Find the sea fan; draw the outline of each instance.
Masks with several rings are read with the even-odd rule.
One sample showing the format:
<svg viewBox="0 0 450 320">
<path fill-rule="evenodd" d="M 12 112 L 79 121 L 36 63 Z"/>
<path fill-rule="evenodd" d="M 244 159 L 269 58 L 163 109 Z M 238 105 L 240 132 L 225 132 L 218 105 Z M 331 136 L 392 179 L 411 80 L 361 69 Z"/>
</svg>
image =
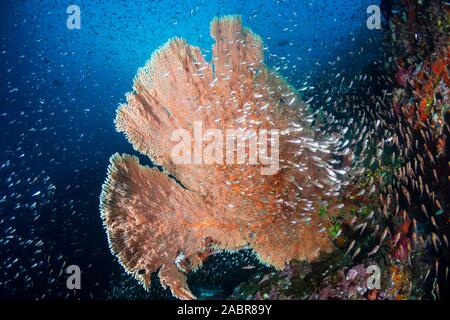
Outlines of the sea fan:
<svg viewBox="0 0 450 320">
<path fill-rule="evenodd" d="M 333 245 L 325 231 L 328 223 L 326 217 L 341 186 L 341 176 L 346 170 L 337 170 L 330 164 L 337 144 L 337 136 L 325 136 L 310 125 L 313 118 L 295 90 L 279 75 L 264 64 L 262 40 L 248 29 L 243 28 L 240 17 L 229 16 L 212 20 L 211 33 L 214 40 L 212 63 L 206 62 L 199 48 L 188 45 L 183 39 L 177 38 L 171 40 L 153 54 L 148 63 L 139 70 L 134 82 L 134 92 L 127 94 L 127 102 L 118 109 L 116 121 L 117 131 L 124 132 L 135 149 L 146 155 L 163 170 L 141 166 L 135 156 L 117 154 L 113 156 L 101 197 L 102 216 L 112 250 L 126 270 L 149 288 L 151 273 L 157 270 L 163 286 L 169 286 L 175 296 L 186 299 L 194 298 L 186 283 L 186 274 L 199 267 L 207 256 L 214 250 L 237 250 L 244 247 L 252 247 L 262 262 L 280 269 L 292 259 L 315 260 L 323 253 L 332 251 Z M 201 151 L 211 140 L 196 132 L 198 124 L 214 133 L 222 133 L 232 128 L 267 138 L 258 141 L 257 148 L 252 150 L 251 136 L 242 136 L 231 149 L 215 148 L 215 156 L 225 154 L 227 160 L 238 155 L 240 149 L 248 156 L 234 161 L 211 161 Z M 181 143 L 172 135 L 178 130 L 189 133 L 190 138 L 182 143 L 189 147 L 193 144 L 195 149 L 183 159 L 192 161 L 179 162 L 174 160 L 173 149 Z M 271 151 L 261 152 L 261 143 L 272 141 Z M 268 157 L 277 162 L 267 162 Z"/>
</svg>

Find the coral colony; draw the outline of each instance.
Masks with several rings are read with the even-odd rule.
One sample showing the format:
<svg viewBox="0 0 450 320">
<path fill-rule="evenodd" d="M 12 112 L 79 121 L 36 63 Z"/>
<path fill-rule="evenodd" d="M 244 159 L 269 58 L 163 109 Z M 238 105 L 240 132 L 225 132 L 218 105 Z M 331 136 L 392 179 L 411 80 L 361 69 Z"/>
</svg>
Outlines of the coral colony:
<svg viewBox="0 0 450 320">
<path fill-rule="evenodd" d="M 332 245 L 325 231 L 327 224 L 316 212 L 325 202 L 331 203 L 341 187 L 341 178 L 346 168 L 335 169 L 332 155 L 337 147 L 337 137 L 323 135 L 311 127 L 311 116 L 293 88 L 282 78 L 263 63 L 261 39 L 243 26 L 239 17 L 225 17 L 212 21 L 211 33 L 214 40 L 212 63 L 205 61 L 199 49 L 189 45 L 182 39 L 172 39 L 155 53 L 145 67 L 140 70 L 134 82 L 134 92 L 127 94 L 127 103 L 118 109 L 116 121 L 117 130 L 124 132 L 135 148 L 163 167 L 163 172 L 140 165 L 136 157 L 116 154 L 112 158 L 101 199 L 101 208 L 112 251 L 127 270 L 148 288 L 151 272 L 158 270 L 162 285 L 169 286 L 175 296 L 182 298 L 194 298 L 186 283 L 186 273 L 199 267 L 210 252 L 217 249 L 232 250 L 248 247 L 253 248 L 262 262 L 280 269 L 292 259 L 316 259 L 322 252 L 330 252 Z M 245 165 L 209 164 L 175 164 L 170 154 L 177 143 L 170 139 L 175 129 L 192 130 L 196 121 L 201 122 L 205 128 L 223 130 L 227 128 L 243 128 L 253 130 L 280 130 L 279 171 L 270 175 L 261 174 L 263 163 Z M 238 140 L 236 149 L 242 148 L 243 140 Z"/>
<path fill-rule="evenodd" d="M 183 299 L 195 298 L 187 283 L 187 275 L 198 270 L 212 253 L 252 249 L 261 263 L 271 267 L 270 272 L 260 273 L 238 286 L 230 297 L 242 299 L 382 299 L 439 298 L 448 292 L 448 240 L 449 162 L 448 157 L 449 87 L 449 5 L 440 1 L 426 3 L 382 1 L 382 11 L 389 26 L 384 43 L 385 61 L 377 61 L 378 75 L 366 74 L 355 77 L 348 86 L 366 88 L 360 96 L 349 96 L 334 103 L 334 107 L 311 112 L 299 93 L 276 72 L 265 65 L 261 38 L 242 26 L 240 17 L 230 16 L 214 19 L 211 24 L 211 34 L 214 40 L 211 62 L 206 61 L 199 49 L 178 38 L 172 39 L 154 53 L 145 66 L 138 71 L 133 88 L 117 111 L 116 128 L 125 135 L 136 150 L 149 157 L 157 167 L 142 166 L 136 156 L 115 154 L 111 159 L 107 179 L 103 186 L 100 206 L 111 249 L 125 269 L 147 288 L 151 287 L 151 274 L 157 272 L 163 287 L 169 287 L 174 296 Z M 374 286 L 367 285 L 367 271 L 381 269 L 383 281 Z"/>
</svg>

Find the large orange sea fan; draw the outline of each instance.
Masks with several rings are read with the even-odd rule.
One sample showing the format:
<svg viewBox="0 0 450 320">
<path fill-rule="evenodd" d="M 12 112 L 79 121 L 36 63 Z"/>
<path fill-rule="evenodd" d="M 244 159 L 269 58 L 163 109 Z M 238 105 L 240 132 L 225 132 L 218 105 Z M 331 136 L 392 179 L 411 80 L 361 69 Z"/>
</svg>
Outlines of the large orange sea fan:
<svg viewBox="0 0 450 320">
<path fill-rule="evenodd" d="M 293 259 L 316 260 L 322 252 L 331 252 L 332 244 L 325 231 L 328 224 L 318 209 L 332 203 L 340 188 L 340 179 L 330 163 L 337 139 L 333 137 L 325 137 L 311 126 L 312 117 L 294 89 L 263 63 L 262 40 L 243 26 L 239 17 L 229 16 L 213 20 L 210 33 L 215 40 L 212 62 L 205 61 L 199 48 L 188 45 L 183 39 L 177 38 L 171 40 L 154 53 L 146 65 L 139 70 L 134 82 L 134 91 L 127 95 L 127 103 L 120 106 L 117 113 L 116 126 L 118 131 L 124 132 L 136 150 L 146 155 L 164 170 L 140 165 L 137 157 L 116 154 L 112 157 L 101 199 L 101 210 L 111 249 L 126 270 L 149 288 L 151 273 L 157 270 L 162 284 L 169 287 L 175 296 L 186 299 L 194 298 L 186 283 L 186 274 L 200 266 L 209 253 L 215 250 L 237 250 L 244 247 L 252 247 L 262 262 L 280 268 Z M 263 164 L 241 164 L 207 163 L 179 164 L 170 156 L 177 142 L 172 139 L 173 132 L 181 128 L 193 134 L 195 123 L 201 123 L 204 128 L 224 131 L 228 128 L 279 130 L 279 169 L 269 174 L 262 174 Z"/>
</svg>

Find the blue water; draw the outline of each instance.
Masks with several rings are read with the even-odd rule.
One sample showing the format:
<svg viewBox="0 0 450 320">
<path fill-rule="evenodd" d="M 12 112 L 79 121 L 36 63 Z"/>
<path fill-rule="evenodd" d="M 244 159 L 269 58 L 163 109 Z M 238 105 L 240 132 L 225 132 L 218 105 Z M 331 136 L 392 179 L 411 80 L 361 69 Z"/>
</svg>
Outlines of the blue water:
<svg viewBox="0 0 450 320">
<path fill-rule="evenodd" d="M 212 41 L 209 34 L 209 24 L 214 16 L 229 14 L 242 14 L 244 24 L 262 37 L 266 46 L 265 56 L 267 64 L 276 69 L 298 88 L 307 81 L 310 87 L 322 81 L 331 87 L 336 73 L 357 74 L 370 62 L 376 59 L 381 32 L 366 29 L 367 7 L 373 0 L 210 1 L 145 1 L 3 1 L 0 5 L 0 130 L 0 298 L 91 298 L 147 296 L 134 281 L 127 278 L 109 251 L 98 208 L 100 189 L 105 177 L 109 157 L 115 152 L 135 153 L 122 135 L 115 132 L 113 121 L 117 105 L 124 100 L 124 94 L 131 89 L 134 75 L 156 49 L 171 37 L 180 36 L 197 46 L 209 57 Z M 64 267 L 71 264 L 79 265 L 82 271 L 82 290 L 70 291 L 66 288 Z M 81 30 L 69 30 L 66 26 L 68 4 L 77 4 L 81 10 Z M 166 297 L 167 293 L 154 289 L 147 297 Z M 124 293 L 117 290 L 121 285 L 127 288 Z"/>
</svg>

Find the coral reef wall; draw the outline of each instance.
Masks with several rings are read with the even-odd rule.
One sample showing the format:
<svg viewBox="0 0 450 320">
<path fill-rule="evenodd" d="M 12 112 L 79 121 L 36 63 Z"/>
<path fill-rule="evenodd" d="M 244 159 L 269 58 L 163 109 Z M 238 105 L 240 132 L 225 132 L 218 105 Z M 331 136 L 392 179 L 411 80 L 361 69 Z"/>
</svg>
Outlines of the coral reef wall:
<svg viewBox="0 0 450 320">
<path fill-rule="evenodd" d="M 391 104 L 397 125 L 392 125 L 399 158 L 403 164 L 397 168 L 395 189 L 392 195 L 400 198 L 400 205 L 413 222 L 412 233 L 405 233 L 405 238 L 411 238 L 411 243 L 423 242 L 426 247 L 422 252 L 421 259 L 428 264 L 428 269 L 421 279 L 425 285 L 425 297 L 439 298 L 443 292 L 447 297 L 449 293 L 448 280 L 448 254 L 450 183 L 449 141 L 450 109 L 449 91 L 450 79 L 449 67 L 450 53 L 449 39 L 450 25 L 450 5 L 445 1 L 405 1 L 387 17 L 390 29 L 388 36 L 386 50 L 389 54 L 391 63 L 389 67 L 395 78 Z M 398 249 L 393 253 L 400 258 L 404 255 Z"/>
</svg>

